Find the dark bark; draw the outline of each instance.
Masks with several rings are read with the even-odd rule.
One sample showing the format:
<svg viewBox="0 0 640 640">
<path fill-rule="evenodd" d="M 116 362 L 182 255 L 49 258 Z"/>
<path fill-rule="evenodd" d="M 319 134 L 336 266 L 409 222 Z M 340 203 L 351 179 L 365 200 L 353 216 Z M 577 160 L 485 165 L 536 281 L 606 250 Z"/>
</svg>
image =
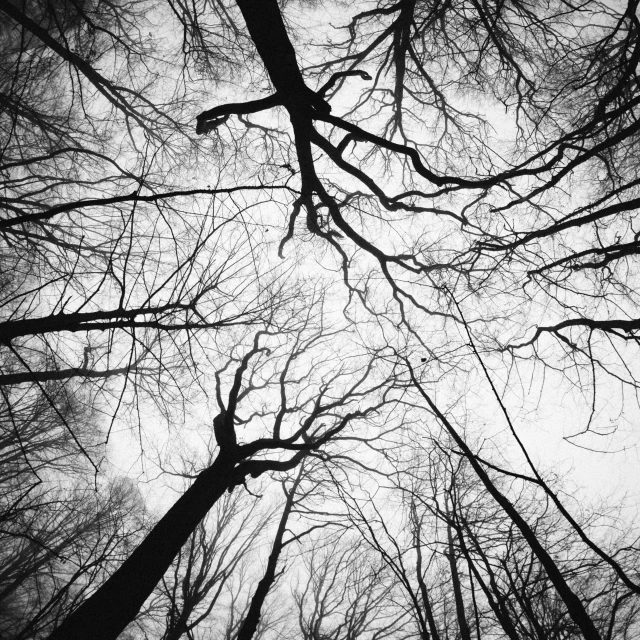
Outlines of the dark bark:
<svg viewBox="0 0 640 640">
<path fill-rule="evenodd" d="M 594 320 L 589 318 L 571 318 L 552 326 L 539 326 L 531 339 L 525 342 L 514 344 L 504 348 L 510 350 L 522 348 L 530 345 L 536 342 L 543 333 L 551 333 L 561 338 L 563 338 L 559 332 L 563 329 L 574 327 L 581 327 L 590 329 L 592 331 L 598 330 L 604 332 L 621 334 L 616 332 L 623 332 L 629 334 L 629 338 L 635 339 L 634 332 L 640 330 L 640 318 L 632 319 L 628 319 Z"/>
<path fill-rule="evenodd" d="M 264 64 L 276 91 L 283 104 L 291 112 L 301 113 L 315 111 L 328 114 L 331 108 L 318 94 L 307 87 L 302 77 L 294 49 L 289 38 L 276 0 L 237 0 L 252 40 Z"/>
<path fill-rule="evenodd" d="M 423 576 L 422 569 L 422 554 L 420 530 L 420 525 L 416 516 L 415 523 L 415 538 L 417 559 L 416 568 L 417 578 L 426 618 L 428 623 L 432 640 L 440 640 L 439 634 L 433 613 L 433 609 L 431 603 L 428 593 L 428 589 Z"/>
<path fill-rule="evenodd" d="M 167 631 L 163 637 L 163 640 L 178 640 L 189 631 L 188 619 L 191 612 L 189 609 L 185 609 L 178 618 L 178 619 L 172 622 L 171 627 Z"/>
<path fill-rule="evenodd" d="M 230 115 L 245 115 L 257 112 L 274 107 L 281 103 L 279 96 L 276 93 L 268 97 L 242 103 L 227 103 L 217 106 L 198 115 L 197 122 L 196 133 L 200 135 L 208 133 L 227 120 Z"/>
<path fill-rule="evenodd" d="M 396 125 L 401 126 L 403 97 L 406 68 L 406 56 L 410 47 L 411 29 L 414 19 L 414 13 L 416 0 L 399 0 L 400 9 L 399 14 L 394 24 L 393 43 L 393 58 L 395 69 L 394 105 Z"/>
<path fill-rule="evenodd" d="M 477 552 L 481 555 L 489 580 L 489 585 L 487 585 L 471 556 L 464 539 L 462 528 L 458 528 L 458 536 L 461 550 L 471 571 L 481 588 L 500 625 L 510 640 L 519 640 L 517 631 L 505 606 L 505 597 L 501 592 L 495 579 L 493 571 L 487 557 L 482 550 L 478 542 L 473 535 L 469 528 L 467 532 L 473 541 Z"/>
<path fill-rule="evenodd" d="M 200 473 L 193 484 L 154 527 L 150 533 L 118 570 L 87 600 L 52 633 L 48 640 L 114 640 L 135 617 L 180 550 L 199 523 L 225 491 L 243 483 L 248 475 L 255 478 L 268 471 L 286 471 L 296 467 L 312 449 L 322 445 L 326 440 L 321 438 L 310 444 L 287 460 L 246 460 L 241 446 L 230 446 L 228 442 L 218 442 L 222 450 L 212 465 Z M 226 414 L 220 420 L 230 425 L 235 406 L 232 390 Z M 349 420 L 348 416 L 335 428 L 339 431 Z"/>
<path fill-rule="evenodd" d="M 114 205 L 130 203 L 155 203 L 176 198 L 200 195 L 215 195 L 230 194 L 242 191 L 262 191 L 265 187 L 261 185 L 239 185 L 235 187 L 216 189 L 199 189 L 179 190 L 163 193 L 158 193 L 144 196 L 137 191 L 125 195 L 101 198 L 88 199 L 69 202 L 48 208 L 39 212 L 21 215 L 6 219 L 0 220 L 0 231 L 5 229 L 24 224 L 42 222 L 62 214 L 81 209 L 93 207 L 104 207 Z M 281 188 L 289 190 L 287 185 L 270 185 L 269 189 Z M 0 200 L 5 205 L 10 201 L 5 198 Z M 39 207 L 44 206 L 39 202 L 31 204 Z M 223 109 L 233 105 L 223 105 Z M 11 206 L 12 209 L 18 211 L 17 207 Z"/>
<path fill-rule="evenodd" d="M 145 539 L 122 565 L 96 593 L 87 600 L 51 634 L 50 640 L 114 640 L 134 618 L 179 551 L 205 515 L 229 487 L 235 484 L 233 478 L 234 460 L 220 454 L 211 466 L 202 472 L 191 486 L 156 525 Z"/>
<path fill-rule="evenodd" d="M 188 311 L 195 307 L 195 302 L 189 303 L 171 303 L 156 307 L 145 307 L 130 309 L 118 309 L 88 312 L 66 313 L 59 313 L 37 318 L 27 318 L 19 320 L 0 322 L 0 343 L 10 343 L 14 338 L 32 335 L 39 335 L 64 331 L 70 332 L 91 331 L 96 330 L 100 331 L 119 328 L 147 327 L 174 331 L 187 328 L 216 328 L 225 324 L 225 321 L 208 323 L 199 321 L 174 323 L 159 320 L 158 316 L 166 318 L 168 314 L 181 311 Z M 149 320 L 135 320 L 139 316 L 155 316 Z"/>
<path fill-rule="evenodd" d="M 462 595 L 461 584 L 458 572 L 451 525 L 447 522 L 447 541 L 448 547 L 446 555 L 450 566 L 451 579 L 459 631 L 462 640 L 471 640 L 471 632 L 466 617 L 463 597 Z"/>
<path fill-rule="evenodd" d="M 582 602 L 569 586 L 555 562 L 540 542 L 535 533 L 506 496 L 499 491 L 467 445 L 464 440 L 446 417 L 438 408 L 416 378 L 411 366 L 407 361 L 412 381 L 430 408 L 462 451 L 488 492 L 500 506 L 519 530 L 535 555 L 544 568 L 556 591 L 563 601 L 571 618 L 578 627 L 586 640 L 602 640 L 601 636 L 584 606 Z"/>
<path fill-rule="evenodd" d="M 264 575 L 258 584 L 247 613 L 238 633 L 237 640 L 251 640 L 256 631 L 260 621 L 262 608 L 269 592 L 275 583 L 277 576 L 276 571 L 279 558 L 284 545 L 283 540 L 289 518 L 295 502 L 295 495 L 303 476 L 303 467 L 299 473 L 287 495 L 287 498 L 268 560 Z"/>
<path fill-rule="evenodd" d="M 0 385 L 6 386 L 34 382 L 46 382 L 56 380 L 65 380 L 77 377 L 88 379 L 89 378 L 95 378 L 106 379 L 115 376 L 138 372 L 137 366 L 116 368 L 108 370 L 96 370 L 83 367 L 78 367 L 46 371 L 30 371 L 7 374 L 0 374 Z"/>
</svg>

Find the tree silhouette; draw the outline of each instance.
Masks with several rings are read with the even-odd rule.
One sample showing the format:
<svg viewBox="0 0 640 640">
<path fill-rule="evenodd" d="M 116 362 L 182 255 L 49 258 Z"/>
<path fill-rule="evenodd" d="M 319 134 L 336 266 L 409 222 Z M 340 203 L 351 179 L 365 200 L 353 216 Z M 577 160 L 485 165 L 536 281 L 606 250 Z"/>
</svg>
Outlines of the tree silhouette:
<svg viewBox="0 0 640 640">
<path fill-rule="evenodd" d="M 261 529 L 242 553 L 269 544 L 272 552 L 251 604 L 239 605 L 249 587 L 218 577 L 231 591 L 226 636 L 248 638 L 255 632 L 287 540 L 288 517 L 310 497 L 327 502 L 299 515 L 319 537 L 286 556 L 288 575 L 305 574 L 308 583 L 287 596 L 298 618 L 290 628 L 311 638 L 398 635 L 407 619 L 419 637 L 479 639 L 483 636 L 624 638 L 635 629 L 639 590 L 636 540 L 604 536 L 601 528 L 623 526 L 615 516 L 585 519 L 548 467 L 525 447 L 521 425 L 536 423 L 555 404 L 567 404 L 553 426 L 567 441 L 589 450 L 598 438 L 609 447 L 637 414 L 639 318 L 640 176 L 638 172 L 640 25 L 637 0 L 605 1 L 373 0 L 363 5 L 242 0 L 148 3 L 141 0 L 11 0 L 2 3 L 0 79 L 0 444 L 3 535 L 7 540 L 0 576 L 12 594 L 0 618 L 10 637 L 113 638 L 157 618 L 158 584 L 172 603 L 165 634 L 188 634 L 208 606 L 209 560 L 224 550 L 210 543 L 207 514 L 241 500 L 253 477 L 276 483 L 305 461 L 304 500 L 290 487 L 281 526 Z M 184 459 L 188 482 L 175 503 L 147 512 L 148 454 L 195 433 L 209 445 L 207 463 Z M 136 438 L 139 490 L 120 477 L 128 429 Z M 399 492 L 405 533 L 388 526 L 389 514 L 374 497 Z M 344 607 L 327 581 L 345 591 Z M 438 504 L 420 502 L 424 486 Z M 366 544 L 373 560 L 357 565 Z"/>
</svg>

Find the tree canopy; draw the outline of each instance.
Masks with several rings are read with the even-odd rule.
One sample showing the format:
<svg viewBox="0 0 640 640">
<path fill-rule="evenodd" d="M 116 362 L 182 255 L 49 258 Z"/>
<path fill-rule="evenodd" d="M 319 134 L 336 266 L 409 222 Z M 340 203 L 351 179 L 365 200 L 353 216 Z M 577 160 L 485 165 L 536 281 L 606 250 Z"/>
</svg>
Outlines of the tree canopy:
<svg viewBox="0 0 640 640">
<path fill-rule="evenodd" d="M 617 493 L 605 470 L 636 457 L 640 347 L 640 21 L 637 0 L 374 0 L 358 4 L 312 0 L 3 0 L 0 33 L 0 463 L 0 636 L 17 639 L 225 638 L 302 637 L 308 640 L 498 638 L 617 640 L 634 636 L 640 627 L 637 495 Z M 601 464 L 601 496 L 578 485 L 595 463 Z M 571 455 L 578 480 L 558 461 Z"/>
</svg>

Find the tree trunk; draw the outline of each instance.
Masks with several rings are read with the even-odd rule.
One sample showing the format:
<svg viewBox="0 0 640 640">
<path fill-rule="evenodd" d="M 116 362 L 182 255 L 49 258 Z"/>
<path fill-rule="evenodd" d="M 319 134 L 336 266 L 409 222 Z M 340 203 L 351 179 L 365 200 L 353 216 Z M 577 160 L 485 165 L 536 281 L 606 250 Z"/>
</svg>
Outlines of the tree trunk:
<svg viewBox="0 0 640 640">
<path fill-rule="evenodd" d="M 264 575 L 258 584 L 246 616 L 239 630 L 237 640 L 251 640 L 256 631 L 260 621 L 262 608 L 265 600 L 276 579 L 276 569 L 280 554 L 284 547 L 283 540 L 289 517 L 295 501 L 295 495 L 304 474 L 304 466 L 302 466 L 289 492 L 268 560 Z"/>
<path fill-rule="evenodd" d="M 448 551 L 446 555 L 450 566 L 456 612 L 461 640 L 471 640 L 471 632 L 466 618 L 460 580 L 458 572 L 451 526 L 447 521 L 447 533 Z"/>
<path fill-rule="evenodd" d="M 220 454 L 211 466 L 201 472 L 193 484 L 154 527 L 147 537 L 113 575 L 51 634 L 50 640 L 114 640 L 134 618 L 179 551 L 202 519 L 230 485 L 234 463 Z"/>
<path fill-rule="evenodd" d="M 460 542 L 460 546 L 469 567 L 479 584 L 496 618 L 507 636 L 511 640 L 519 640 L 518 634 L 506 608 L 504 595 L 500 592 L 488 559 L 482 550 L 477 540 L 473 535 L 469 527 L 467 531 L 477 551 L 482 557 L 489 580 L 489 587 L 485 582 L 480 572 L 474 562 L 464 540 L 462 529 L 458 529 L 458 535 Z"/>
<path fill-rule="evenodd" d="M 428 623 L 431 637 L 434 640 L 440 640 L 439 634 L 433 613 L 433 609 L 431 603 L 428 593 L 428 589 L 423 576 L 421 539 L 420 528 L 420 524 L 416 516 L 415 521 L 415 532 L 414 536 L 417 558 L 416 568 L 417 578 L 421 595 L 426 618 Z"/>
<path fill-rule="evenodd" d="M 533 552 L 544 568 L 551 582 L 564 603 L 570 616 L 580 630 L 585 640 L 602 640 L 601 636 L 581 601 L 567 583 L 555 562 L 540 542 L 535 533 L 506 496 L 499 491 L 464 440 L 446 417 L 439 409 L 424 390 L 416 378 L 412 368 L 410 370 L 411 378 L 422 396 L 456 443 L 461 449 L 484 486 L 520 531 Z"/>
</svg>

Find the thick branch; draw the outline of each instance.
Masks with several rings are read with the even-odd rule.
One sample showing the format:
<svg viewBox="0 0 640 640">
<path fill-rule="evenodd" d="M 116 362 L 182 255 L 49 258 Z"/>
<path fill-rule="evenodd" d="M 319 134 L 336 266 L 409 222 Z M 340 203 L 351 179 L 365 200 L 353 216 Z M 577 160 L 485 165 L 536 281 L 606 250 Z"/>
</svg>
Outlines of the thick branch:
<svg viewBox="0 0 640 640">
<path fill-rule="evenodd" d="M 630 200 L 613 204 L 604 208 L 586 215 L 578 217 L 570 216 L 563 220 L 541 229 L 527 233 L 517 240 L 505 244 L 479 243 L 478 249 L 493 251 L 510 251 L 533 240 L 550 236 L 565 230 L 582 226 L 610 216 L 616 215 L 628 211 L 632 211 L 640 207 L 640 198 L 635 198 Z"/>
<path fill-rule="evenodd" d="M 96 370 L 83 367 L 78 367 L 62 369 L 50 371 L 31 371 L 8 374 L 0 374 L 0 385 L 14 385 L 31 382 L 45 382 L 55 380 L 64 380 L 75 377 L 79 377 L 87 379 L 92 378 L 99 378 L 104 379 L 119 375 L 133 373 L 139 370 L 136 366 L 128 366 L 106 370 Z"/>
<path fill-rule="evenodd" d="M 197 322 L 163 323 L 156 319 L 150 320 L 136 321 L 135 317 L 143 315 L 162 315 L 176 311 L 190 311 L 194 305 L 190 303 L 170 303 L 157 307 L 145 307 L 130 309 L 119 309 L 103 311 L 68 313 L 61 313 L 39 318 L 28 318 L 0 323 L 0 343 L 10 343 L 14 338 L 32 335 L 40 335 L 64 331 L 73 332 L 111 329 L 116 328 L 150 327 L 166 330 L 178 330 L 188 328 L 217 328 L 228 325 L 232 321 L 206 322 Z"/>
<path fill-rule="evenodd" d="M 114 640 L 135 617 L 146 600 L 171 564 L 174 558 L 204 517 L 225 491 L 243 483 L 248 474 L 255 478 L 267 471 L 285 471 L 295 468 L 308 454 L 309 450 L 298 453 L 285 461 L 270 460 L 250 461 L 237 464 L 239 460 L 219 454 L 213 464 L 198 475 L 195 481 L 155 526 L 149 534 L 117 571 L 49 636 L 49 640 Z"/>
<path fill-rule="evenodd" d="M 328 114 L 331 109 L 321 96 L 306 86 L 299 67 L 294 49 L 289 38 L 276 0 L 236 0 L 244 18 L 250 35 L 263 62 L 276 91 L 284 106 L 291 112 L 306 113 L 315 111 L 319 113 Z"/>
<path fill-rule="evenodd" d="M 543 333 L 552 333 L 557 334 L 563 329 L 571 327 L 584 327 L 593 330 L 598 330 L 610 333 L 616 333 L 620 331 L 631 334 L 635 331 L 640 330 L 640 319 L 620 320 L 622 319 L 602 320 L 594 320 L 586 318 L 573 318 L 561 322 L 552 326 L 539 326 L 531 339 L 525 342 L 509 346 L 505 348 L 510 350 L 522 348 L 530 345 L 537 341 Z"/>
<path fill-rule="evenodd" d="M 196 133 L 200 135 L 208 133 L 227 120 L 230 115 L 244 115 L 259 112 L 281 104 L 281 100 L 276 93 L 268 97 L 242 103 L 229 103 L 220 105 L 203 112 L 197 116 L 197 122 Z"/>
</svg>

